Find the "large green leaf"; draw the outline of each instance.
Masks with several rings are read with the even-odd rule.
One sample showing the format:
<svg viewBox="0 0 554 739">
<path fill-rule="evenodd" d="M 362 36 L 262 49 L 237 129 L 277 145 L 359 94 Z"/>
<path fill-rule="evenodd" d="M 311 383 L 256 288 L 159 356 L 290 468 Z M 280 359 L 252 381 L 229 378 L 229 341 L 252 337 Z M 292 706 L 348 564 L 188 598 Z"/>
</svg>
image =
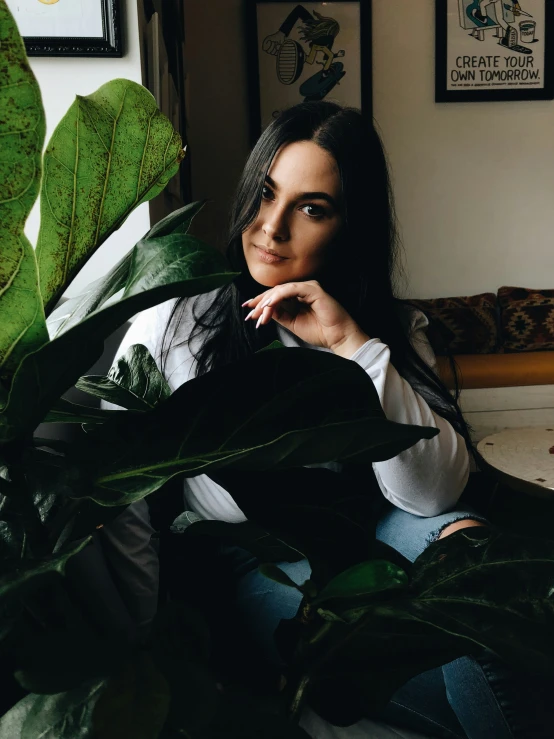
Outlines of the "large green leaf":
<svg viewBox="0 0 554 739">
<path fill-rule="evenodd" d="M 84 621 L 68 628 L 61 624 L 58 628 L 49 628 L 46 636 L 44 630 L 28 635 L 18 651 L 15 659 L 17 666 L 14 677 L 22 687 L 32 693 L 50 695 L 65 692 L 93 680 L 106 679 L 119 671 L 122 664 L 128 660 L 132 650 L 129 644 L 120 638 L 109 637 L 105 633 L 100 636 Z"/>
<path fill-rule="evenodd" d="M 0 571 L 0 599 L 2 603 L 19 598 L 24 594 L 32 591 L 38 587 L 40 587 L 52 577 L 63 575 L 67 561 L 81 550 L 89 543 L 88 539 L 74 544 L 62 553 L 39 559 L 23 560 L 19 559 L 7 559 L 3 560 Z"/>
<path fill-rule="evenodd" d="M 83 293 L 65 301 L 50 314 L 46 322 L 51 340 L 55 338 L 66 330 L 79 323 L 89 315 L 97 310 L 109 299 L 124 288 L 128 276 L 131 259 L 131 251 L 121 259 L 109 273 L 87 285 Z"/>
<path fill-rule="evenodd" d="M 0 739 L 71 739 L 92 739 L 97 735 L 93 732 L 92 717 L 94 706 L 105 686 L 104 682 L 96 682 L 89 685 L 77 688 L 69 692 L 49 696 L 30 694 L 18 703 L 0 719 Z"/>
<path fill-rule="evenodd" d="M 368 463 L 380 458 L 393 447 L 395 455 L 421 439 L 436 436 L 437 429 L 394 424 L 385 418 L 373 383 L 358 365 L 330 354 L 304 349 L 273 349 L 185 383 L 166 401 L 150 412 L 131 418 L 122 414 L 105 425 L 102 433 L 75 446 L 75 453 L 83 464 L 83 494 L 109 505 L 127 503 L 145 496 L 178 473 L 193 476 L 231 465 L 252 470 L 295 467 L 332 460 L 347 460 L 353 456 Z M 94 490 L 86 485 L 93 480 Z"/>
<path fill-rule="evenodd" d="M 51 313 L 47 321 L 50 338 L 52 339 L 76 325 L 98 309 L 119 291 L 125 288 L 133 258 L 133 249 L 116 265 L 108 274 L 88 285 L 83 293 L 64 302 Z M 192 220 L 203 206 L 203 202 L 199 201 L 187 205 L 173 212 L 154 225 L 150 230 L 138 243 L 135 248 L 142 249 L 146 240 L 153 238 L 161 238 L 170 234 L 183 233 L 188 233 Z"/>
<path fill-rule="evenodd" d="M 344 469 L 339 476 L 334 470 L 302 467 L 288 470 L 271 470 L 271 474 L 233 469 L 217 470 L 216 479 L 232 496 L 247 518 L 296 550 L 301 551 L 308 560 L 312 571 L 311 578 L 319 588 L 349 568 L 372 557 L 372 548 L 375 537 L 376 502 L 383 497 L 371 468 L 365 467 L 358 470 Z M 378 439 L 379 433 L 377 425 L 373 432 Z"/>
<path fill-rule="evenodd" d="M 371 600 L 375 595 L 397 588 L 405 588 L 408 583 L 408 577 L 405 572 L 389 562 L 382 560 L 371 560 L 356 565 L 341 573 L 334 578 L 321 590 L 313 601 L 313 605 L 320 605 L 325 603 L 327 607 L 334 608 L 342 602 L 351 602 L 354 598 L 357 604 L 362 604 L 367 599 Z"/>
<path fill-rule="evenodd" d="M 352 622 L 346 620 L 324 621 L 317 619 L 307 626 L 296 651 L 295 667 L 299 674 L 309 675 L 308 702 L 323 718 L 337 725 L 349 725 L 376 711 L 382 710 L 397 689 L 413 676 L 447 663 L 463 655 L 478 651 L 475 645 L 408 615 L 402 605 L 396 608 L 396 602 L 391 605 L 367 604 L 365 616 Z M 287 631 L 294 622 L 282 621 L 277 631 L 278 643 L 281 649 Z"/>
<path fill-rule="evenodd" d="M 95 706 L 93 717 L 96 739 L 119 739 L 123 737 L 133 737 L 133 739 L 152 739 L 159 736 L 167 717 L 171 697 L 168 682 L 149 655 L 143 652 L 127 664 L 119 676 L 112 678 Z"/>
<path fill-rule="evenodd" d="M 23 43 L 14 20 L 5 2 L 0 2 L 0 120 L 1 124 L 0 149 L 0 376 L 10 377 L 24 356 L 48 340 L 43 307 L 38 282 L 37 266 L 33 249 L 23 232 L 26 219 L 38 194 L 41 175 L 41 154 L 45 131 L 45 119 L 39 86 L 28 64 Z"/>
<path fill-rule="evenodd" d="M 485 527 L 471 527 L 444 538 L 427 548 L 414 563 L 411 589 L 414 596 L 409 611 L 417 618 L 431 622 L 441 629 L 459 634 L 498 653 L 506 660 L 524 669 L 554 674 L 554 542 L 536 537 L 522 537 Z"/>
<path fill-rule="evenodd" d="M 33 430 L 46 415 L 60 396 L 96 361 L 103 351 L 104 339 L 138 312 L 172 298 L 195 295 L 213 290 L 230 282 L 237 274 L 228 271 L 224 257 L 190 235 L 170 235 L 140 242 L 134 250 L 146 250 L 151 271 L 139 281 L 131 268 L 128 279 L 133 285 L 120 300 L 100 308 L 24 359 L 14 376 L 7 406 L 0 413 L 0 444 Z M 138 258 L 132 262 L 141 270 L 142 259 Z"/>
<path fill-rule="evenodd" d="M 212 537 L 228 544 L 240 547 L 249 551 L 260 561 L 274 563 L 286 561 L 291 562 L 298 562 L 304 558 L 304 554 L 288 546 L 284 542 L 273 536 L 250 520 L 237 523 L 202 519 L 192 512 L 186 511 L 175 520 L 171 528 L 172 533 L 185 534 L 185 540 L 191 537 Z"/>
<path fill-rule="evenodd" d="M 77 388 L 87 393 L 130 410 L 144 411 L 150 410 L 171 395 L 170 387 L 158 368 L 155 361 L 145 346 L 138 344 L 130 347 L 123 357 L 119 358 L 110 370 L 107 377 L 101 376 L 83 376 L 76 384 Z"/>
<path fill-rule="evenodd" d="M 77 423 L 81 424 L 90 423 L 103 423 L 115 414 L 121 412 L 116 410 L 108 410 L 80 405 L 61 398 L 48 413 L 42 421 L 46 423 Z"/>
<path fill-rule="evenodd" d="M 180 137 L 170 122 L 158 109 L 152 95 L 140 85 L 128 80 L 118 79 L 107 83 L 89 96 L 78 96 L 54 132 L 45 153 L 41 205 L 41 226 L 37 246 L 41 289 L 45 305 L 52 306 L 67 284 L 98 247 L 119 227 L 138 204 L 157 195 L 177 171 L 184 154 Z"/>
<path fill-rule="evenodd" d="M 315 640 L 313 631 L 307 631 L 297 650 L 300 666 L 311 676 L 310 703 L 328 720 L 341 724 L 353 723 L 369 711 L 381 708 L 404 682 L 413 676 L 467 654 L 482 654 L 484 649 L 490 649 L 519 671 L 551 676 L 554 672 L 554 600 L 551 592 L 554 575 L 553 543 L 534 537 L 522 537 L 475 527 L 461 531 L 431 544 L 414 563 L 411 587 L 393 600 L 361 603 L 359 607 L 340 614 L 342 619 L 311 627 L 320 630 L 321 638 Z M 277 635 L 282 641 L 290 627 L 284 622 Z M 334 610 L 331 600 L 327 606 Z"/>
</svg>

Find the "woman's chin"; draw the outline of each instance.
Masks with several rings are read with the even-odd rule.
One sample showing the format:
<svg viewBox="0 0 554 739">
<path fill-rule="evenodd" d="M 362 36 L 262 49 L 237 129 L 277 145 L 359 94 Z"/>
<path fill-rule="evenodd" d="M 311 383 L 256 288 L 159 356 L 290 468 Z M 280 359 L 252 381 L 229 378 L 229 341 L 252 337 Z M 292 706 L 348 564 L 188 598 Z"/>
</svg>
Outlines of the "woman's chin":
<svg viewBox="0 0 554 739">
<path fill-rule="evenodd" d="M 264 287 L 271 288 L 284 283 L 292 281 L 296 278 L 291 277 L 282 270 L 276 269 L 273 267 L 266 267 L 257 265 L 250 269 L 250 274 L 253 280 Z"/>
</svg>

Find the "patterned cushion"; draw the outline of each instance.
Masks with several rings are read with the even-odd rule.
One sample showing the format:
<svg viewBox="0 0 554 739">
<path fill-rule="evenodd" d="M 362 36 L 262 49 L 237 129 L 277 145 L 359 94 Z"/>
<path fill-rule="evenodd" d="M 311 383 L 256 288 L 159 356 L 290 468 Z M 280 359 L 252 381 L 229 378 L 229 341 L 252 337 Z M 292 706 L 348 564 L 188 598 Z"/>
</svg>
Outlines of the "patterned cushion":
<svg viewBox="0 0 554 739">
<path fill-rule="evenodd" d="M 504 351 L 509 352 L 518 352 L 550 350 L 554 350 L 554 289 L 538 290 L 506 286 L 499 289 L 498 296 L 501 313 L 501 320 Z"/>
<path fill-rule="evenodd" d="M 427 334 L 432 347 L 437 355 L 454 354 L 485 354 L 497 351 L 498 339 L 496 297 L 492 292 L 465 297 L 452 297 L 422 300 L 410 300 L 409 302 L 425 314 L 430 322 Z"/>
</svg>

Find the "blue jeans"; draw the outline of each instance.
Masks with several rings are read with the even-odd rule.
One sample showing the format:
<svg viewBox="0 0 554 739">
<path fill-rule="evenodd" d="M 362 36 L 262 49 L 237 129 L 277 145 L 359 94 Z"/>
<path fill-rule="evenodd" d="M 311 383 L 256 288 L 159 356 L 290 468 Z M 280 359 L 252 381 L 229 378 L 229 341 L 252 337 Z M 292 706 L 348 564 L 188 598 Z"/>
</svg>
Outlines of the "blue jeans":
<svg viewBox="0 0 554 739">
<path fill-rule="evenodd" d="M 489 651 L 478 657 L 463 657 L 443 666 L 418 675 L 397 691 L 379 719 L 443 739 L 546 739 L 554 734 L 554 711 L 551 707 L 552 687 L 543 679 L 528 675 L 518 675 Z M 226 557 L 232 560 L 236 581 L 236 606 L 239 617 L 268 661 L 277 665 L 282 663 L 274 643 L 273 635 L 281 619 L 290 619 L 296 615 L 302 598 L 300 592 L 263 577 L 257 569 L 258 562 L 249 552 L 236 548 L 226 549 Z M 377 526 L 377 538 L 388 544 L 412 561 L 437 537 L 445 526 L 462 518 L 484 519 L 466 506 L 433 518 L 421 518 L 388 505 Z M 282 563 L 278 566 L 299 584 L 310 577 L 310 565 L 304 560 L 296 563 Z"/>
</svg>

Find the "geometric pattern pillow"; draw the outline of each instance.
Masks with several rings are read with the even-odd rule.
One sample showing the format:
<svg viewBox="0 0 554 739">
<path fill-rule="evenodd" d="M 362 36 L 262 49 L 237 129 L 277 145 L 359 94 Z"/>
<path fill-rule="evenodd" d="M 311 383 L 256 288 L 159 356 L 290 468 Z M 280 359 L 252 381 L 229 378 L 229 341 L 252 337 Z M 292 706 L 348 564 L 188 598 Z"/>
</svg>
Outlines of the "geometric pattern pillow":
<svg viewBox="0 0 554 739">
<path fill-rule="evenodd" d="M 484 293 L 478 295 L 462 297 L 452 297 L 422 300 L 409 300 L 411 304 L 423 312 L 429 320 L 430 325 L 427 330 L 427 336 L 436 355 L 453 354 L 485 354 L 497 352 L 498 346 L 497 300 L 494 293 Z"/>
<path fill-rule="evenodd" d="M 508 353 L 532 351 L 554 350 L 554 290 L 537 290 L 506 286 L 499 289 L 498 296 L 501 313 L 501 321 L 504 350 Z"/>
</svg>

